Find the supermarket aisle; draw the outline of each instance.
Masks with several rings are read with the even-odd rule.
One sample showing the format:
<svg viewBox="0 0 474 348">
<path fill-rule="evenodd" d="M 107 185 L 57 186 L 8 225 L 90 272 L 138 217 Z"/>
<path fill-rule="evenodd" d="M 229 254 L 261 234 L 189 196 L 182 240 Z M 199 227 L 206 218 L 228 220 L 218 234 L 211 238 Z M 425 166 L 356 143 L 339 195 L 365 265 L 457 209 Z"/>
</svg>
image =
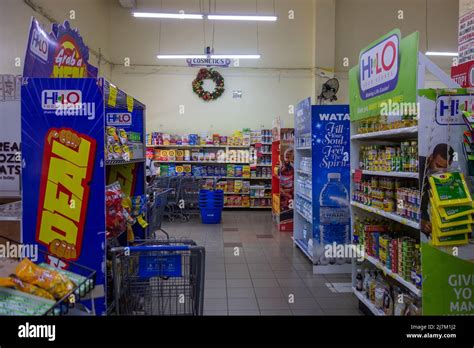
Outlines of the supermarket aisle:
<svg viewBox="0 0 474 348">
<path fill-rule="evenodd" d="M 204 309 L 204 315 L 362 315 L 358 309 L 356 298 L 350 293 L 333 293 L 325 283 L 348 283 L 351 278 L 347 275 L 313 275 L 310 263 L 300 251 L 293 246 L 290 234 L 274 230 L 269 211 L 224 211 L 222 225 L 202 225 L 198 219 L 185 223 L 167 223 L 162 226 L 174 237 L 192 239 L 206 248 L 206 283 Z M 289 294 L 294 294 L 294 303 L 289 303 Z M 236 247 L 239 253 L 235 254 Z"/>
</svg>

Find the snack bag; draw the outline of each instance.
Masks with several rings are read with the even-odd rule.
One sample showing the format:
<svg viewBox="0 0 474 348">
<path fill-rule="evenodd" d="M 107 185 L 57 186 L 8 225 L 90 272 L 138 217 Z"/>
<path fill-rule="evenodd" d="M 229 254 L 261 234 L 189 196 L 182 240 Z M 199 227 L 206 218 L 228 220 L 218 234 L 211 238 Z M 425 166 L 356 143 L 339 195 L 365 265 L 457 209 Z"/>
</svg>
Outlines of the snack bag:
<svg viewBox="0 0 474 348">
<path fill-rule="evenodd" d="M 174 150 L 169 150 L 168 153 L 168 160 L 171 161 L 176 161 L 176 151 Z"/>
<path fill-rule="evenodd" d="M 445 173 L 433 174 L 429 177 L 429 181 L 434 202 L 436 206 L 441 207 L 459 205 L 472 204 L 472 200 L 464 178 L 463 173 L 455 172 L 449 173 Z"/>
<path fill-rule="evenodd" d="M 122 149 L 121 147 L 122 153 L 122 157 L 125 161 L 129 161 L 131 159 L 132 155 L 130 149 L 127 145 L 122 145 Z"/>
<path fill-rule="evenodd" d="M 54 300 L 54 298 L 51 294 L 44 290 L 34 285 L 24 282 L 17 278 L 11 277 L 6 277 L 4 278 L 0 278 L 0 287 L 14 288 L 20 291 L 33 295 L 48 299 L 49 300 Z"/>
<path fill-rule="evenodd" d="M 219 134 L 213 134 L 213 144 L 215 145 L 219 145 L 220 141 L 220 137 Z"/>
<path fill-rule="evenodd" d="M 236 193 L 240 193 L 242 192 L 243 184 L 241 180 L 235 180 L 234 187 L 234 192 Z"/>
<path fill-rule="evenodd" d="M 227 165 L 227 176 L 229 177 L 233 177 L 235 176 L 234 167 L 233 165 Z"/>
<path fill-rule="evenodd" d="M 176 170 L 177 176 L 182 176 L 184 173 L 184 167 L 180 165 L 178 165 L 177 167 L 176 165 Z"/>
<path fill-rule="evenodd" d="M 182 150 L 176 150 L 176 160 L 179 161 L 183 161 L 184 157 L 184 151 Z"/>
<path fill-rule="evenodd" d="M 74 289 L 74 283 L 65 276 L 54 270 L 48 270 L 36 265 L 25 257 L 18 265 L 15 272 L 16 276 L 21 280 L 37 286 L 47 291 L 57 299 L 61 299 Z"/>
<path fill-rule="evenodd" d="M 242 165 L 236 165 L 235 168 L 235 176 L 238 177 L 242 177 L 243 173 L 243 169 Z"/>
<path fill-rule="evenodd" d="M 163 144 L 163 145 L 168 146 L 170 145 L 170 134 L 162 134 Z"/>
<path fill-rule="evenodd" d="M 159 149 L 155 149 L 154 152 L 153 159 L 156 161 L 161 161 L 162 156 L 161 154 L 161 150 Z"/>
<path fill-rule="evenodd" d="M 128 136 L 126 131 L 123 128 L 118 130 L 118 136 L 121 144 L 124 145 L 128 143 Z"/>
<path fill-rule="evenodd" d="M 114 144 L 118 142 L 119 142 L 119 137 L 118 137 L 116 128 L 112 126 L 107 126 L 106 128 L 107 140 L 107 144 Z"/>
<path fill-rule="evenodd" d="M 250 176 L 251 171 L 250 169 L 250 165 L 244 165 L 242 169 L 242 176 L 246 178 L 249 178 Z"/>
</svg>

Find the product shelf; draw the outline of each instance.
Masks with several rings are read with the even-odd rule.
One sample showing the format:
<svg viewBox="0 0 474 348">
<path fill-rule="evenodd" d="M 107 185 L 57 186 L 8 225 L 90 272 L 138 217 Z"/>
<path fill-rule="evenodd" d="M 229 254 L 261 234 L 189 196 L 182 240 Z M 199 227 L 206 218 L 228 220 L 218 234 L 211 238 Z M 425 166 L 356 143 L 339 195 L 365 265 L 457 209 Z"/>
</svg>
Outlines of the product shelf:
<svg viewBox="0 0 474 348">
<path fill-rule="evenodd" d="M 353 292 L 358 299 L 375 315 L 378 316 L 386 316 L 384 312 L 381 310 L 375 307 L 374 304 L 371 303 L 370 300 L 365 297 L 361 292 L 357 291 L 355 287 L 353 287 Z"/>
<path fill-rule="evenodd" d="M 305 195 L 299 192 L 296 193 L 296 194 L 307 201 L 311 203 L 312 203 L 312 198 Z"/>
<path fill-rule="evenodd" d="M 307 176 L 311 176 L 312 174 L 313 173 L 302 170 L 296 170 L 297 173 L 302 174 Z"/>
<path fill-rule="evenodd" d="M 105 160 L 105 164 L 108 166 L 117 165 L 122 165 L 127 164 L 144 162 L 147 159 L 143 158 L 139 158 L 135 159 L 132 159 L 127 161 L 122 159 L 118 160 Z"/>
<path fill-rule="evenodd" d="M 374 132 L 358 134 L 351 136 L 351 140 L 356 140 L 377 139 L 398 138 L 398 139 L 412 136 L 415 137 L 418 133 L 418 126 L 413 126 L 411 127 L 399 128 L 388 130 Z"/>
<path fill-rule="evenodd" d="M 260 167 L 270 167 L 273 165 L 269 164 L 258 164 L 255 166 Z"/>
<path fill-rule="evenodd" d="M 308 146 L 304 147 L 296 147 L 296 150 L 311 150 L 312 148 L 311 146 Z"/>
<path fill-rule="evenodd" d="M 292 238 L 294 242 L 294 243 L 309 259 L 314 264 L 313 257 L 309 251 L 307 245 L 300 240 L 298 239 Z"/>
<path fill-rule="evenodd" d="M 209 161 L 153 161 L 154 163 L 171 164 L 179 163 L 188 164 L 239 164 L 248 165 L 251 163 L 245 162 L 227 162 Z"/>
<path fill-rule="evenodd" d="M 251 146 L 249 145 L 146 145 L 147 148 L 161 148 L 176 149 L 180 149 L 201 148 L 217 148 L 215 149 L 224 148 L 236 148 L 247 149 Z"/>
<path fill-rule="evenodd" d="M 298 210 L 300 209 L 295 208 L 296 212 L 305 220 L 309 223 L 312 224 L 312 221 L 305 215 L 300 211 Z"/>
<path fill-rule="evenodd" d="M 225 195 L 248 195 L 251 193 L 249 192 L 224 192 Z"/>
<path fill-rule="evenodd" d="M 353 201 L 351 201 L 351 205 L 359 208 L 376 214 L 392 220 L 413 228 L 416 229 L 420 229 L 420 225 L 419 223 L 400 216 L 396 214 L 384 211 L 373 207 L 367 206 L 361 203 Z"/>
<path fill-rule="evenodd" d="M 419 173 L 417 172 L 392 172 L 378 171 L 362 170 L 362 174 L 366 175 L 381 176 L 395 177 L 402 178 L 409 178 L 418 179 L 419 177 Z M 356 170 L 352 170 L 352 174 L 354 174 Z"/>
<path fill-rule="evenodd" d="M 420 289 L 418 288 L 412 283 L 408 281 L 403 278 L 398 274 L 392 271 L 383 265 L 380 261 L 373 257 L 368 255 L 365 255 L 365 259 L 372 264 L 383 271 L 385 275 L 389 276 L 390 277 L 395 280 L 409 290 L 415 295 L 418 297 L 421 297 L 422 293 Z"/>
</svg>

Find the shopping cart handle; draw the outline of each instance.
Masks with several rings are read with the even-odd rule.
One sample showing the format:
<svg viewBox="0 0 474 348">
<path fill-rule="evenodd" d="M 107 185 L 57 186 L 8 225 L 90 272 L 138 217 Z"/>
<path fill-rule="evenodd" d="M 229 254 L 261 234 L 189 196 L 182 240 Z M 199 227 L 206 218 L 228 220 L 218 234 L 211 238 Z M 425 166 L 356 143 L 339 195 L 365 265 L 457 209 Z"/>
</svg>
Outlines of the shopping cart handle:
<svg viewBox="0 0 474 348">
<path fill-rule="evenodd" d="M 150 245 L 148 246 L 132 246 L 128 247 L 131 252 L 152 251 L 185 251 L 190 250 L 190 246 L 188 245 Z"/>
</svg>

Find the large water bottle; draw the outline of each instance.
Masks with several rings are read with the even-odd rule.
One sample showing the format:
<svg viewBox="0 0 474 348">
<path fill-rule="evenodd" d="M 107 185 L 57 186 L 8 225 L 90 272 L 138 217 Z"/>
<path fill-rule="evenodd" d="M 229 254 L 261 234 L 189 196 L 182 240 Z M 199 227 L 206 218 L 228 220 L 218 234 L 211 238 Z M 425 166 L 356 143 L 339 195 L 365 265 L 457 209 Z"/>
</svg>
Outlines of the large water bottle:
<svg viewBox="0 0 474 348">
<path fill-rule="evenodd" d="M 348 262 L 343 258 L 326 258 L 324 254 L 324 246 L 336 242 L 336 244 L 349 244 L 349 233 L 350 229 L 349 224 L 350 219 L 349 202 L 349 198 L 348 191 L 340 180 L 341 176 L 340 173 L 328 173 L 328 181 L 321 190 L 319 201 L 320 207 L 320 244 L 321 250 L 319 260 L 320 264 L 336 263 L 341 264 Z"/>
</svg>

